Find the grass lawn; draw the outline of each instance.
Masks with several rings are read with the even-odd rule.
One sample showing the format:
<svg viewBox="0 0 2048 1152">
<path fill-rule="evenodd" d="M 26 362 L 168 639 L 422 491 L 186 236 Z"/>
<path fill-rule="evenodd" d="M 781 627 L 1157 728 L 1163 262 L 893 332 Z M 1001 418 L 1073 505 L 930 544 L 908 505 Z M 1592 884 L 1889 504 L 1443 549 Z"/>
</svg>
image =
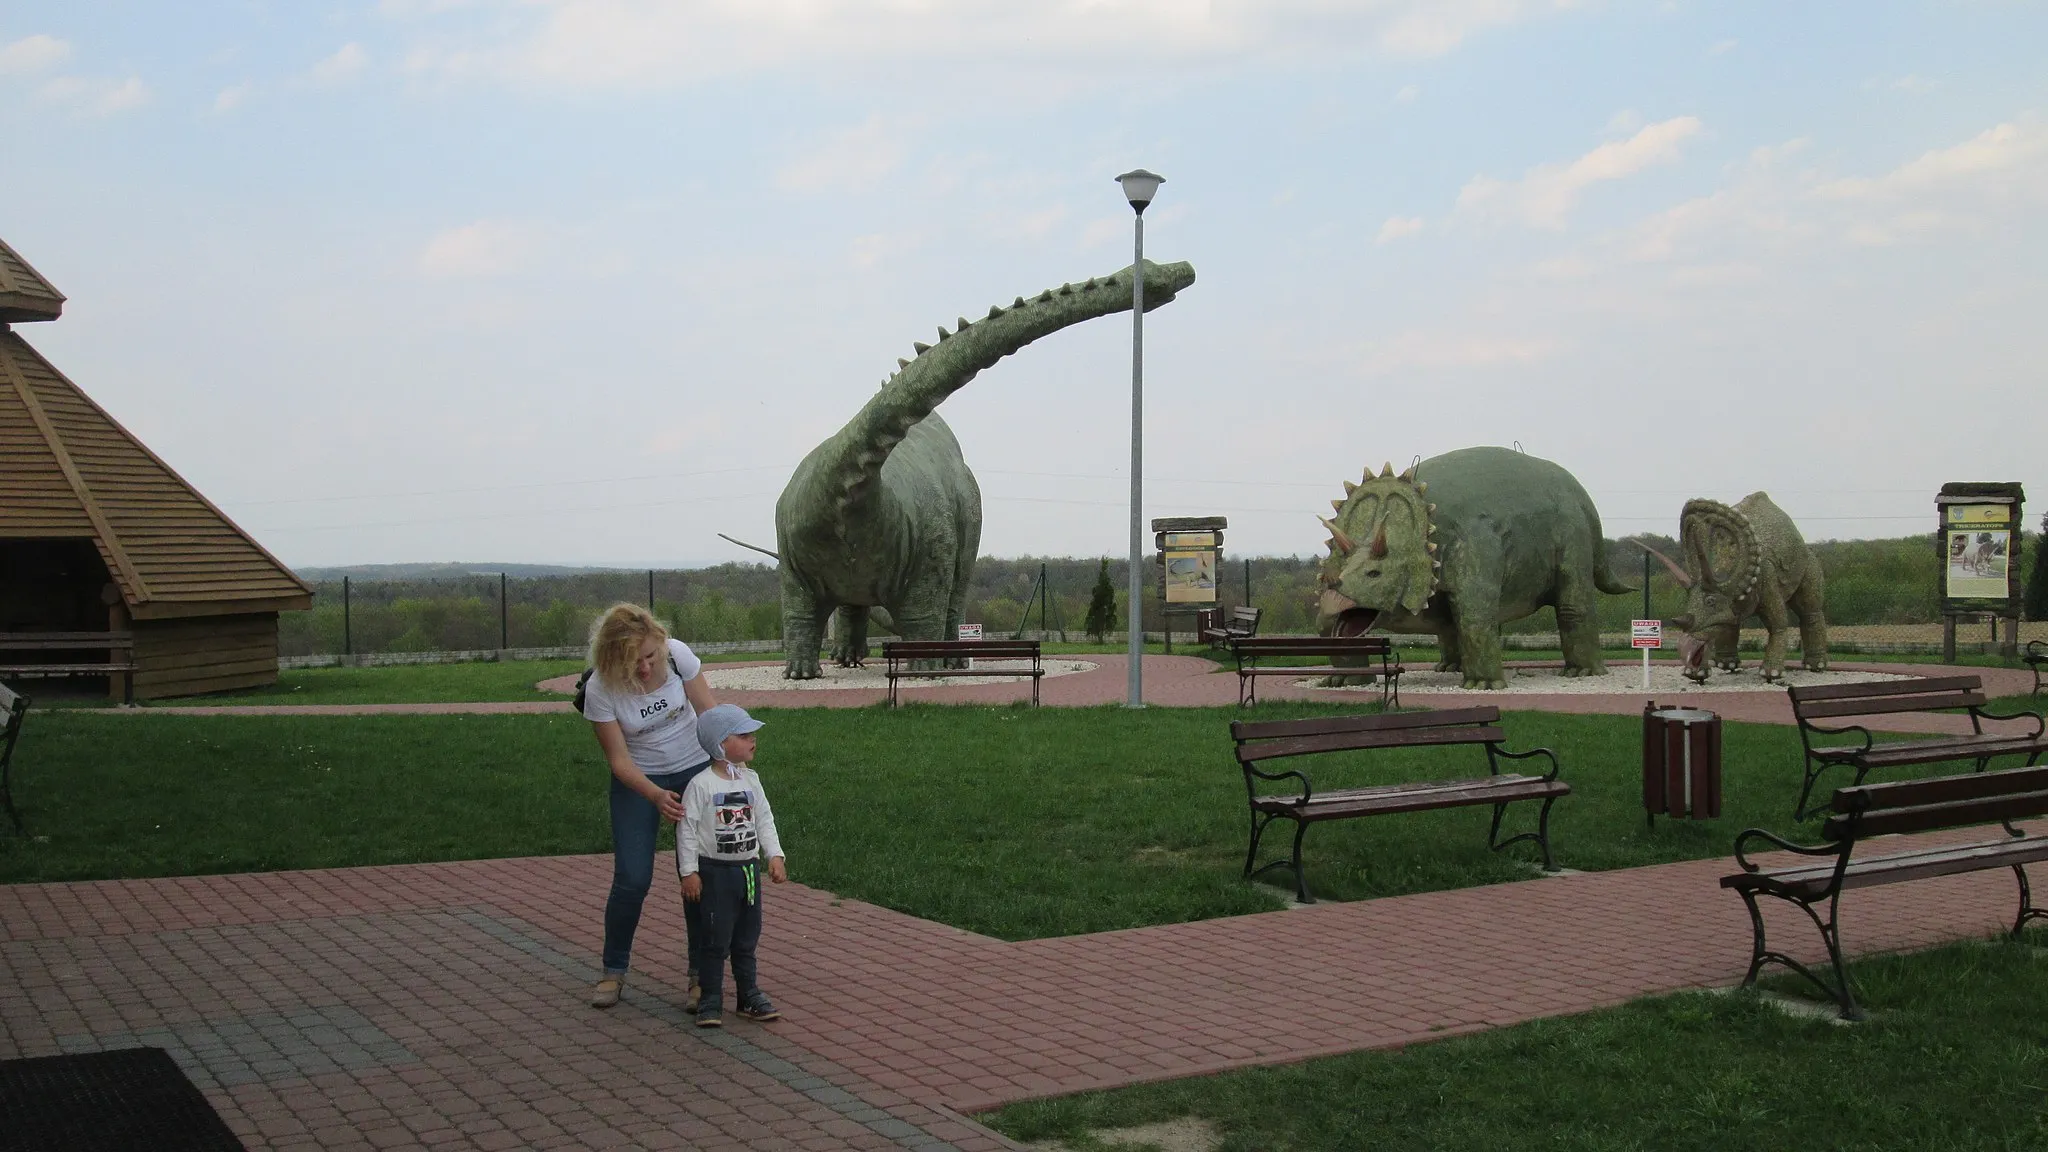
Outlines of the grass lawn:
<svg viewBox="0 0 2048 1152">
<path fill-rule="evenodd" d="M 760 760 L 800 882 L 998 937 L 1022 939 L 1191 920 L 1280 907 L 1283 889 L 1239 879 L 1246 827 L 1243 783 L 1226 734 L 1235 709 L 907 708 L 766 710 Z M 32 714 L 15 755 L 14 789 L 32 836 L 0 836 L 0 882 L 147 876 L 609 851 L 604 768 L 586 723 L 573 716 L 194 717 L 89 711 Z M 1650 831 L 1640 810 L 1640 731 L 1636 718 L 1513 713 L 1505 720 L 1512 747 L 1553 746 L 1575 791 L 1555 807 L 1552 834 L 1561 865 L 1589 871 L 1728 854 L 1735 831 L 1755 824 L 1786 831 L 1799 777 L 1797 736 L 1789 727 L 1730 725 L 1725 734 L 1725 817 L 1716 821 L 1661 821 Z M 1530 845 L 1495 854 L 1485 847 L 1485 808 L 1320 823 L 1307 837 L 1308 878 L 1319 898 L 1353 899 L 1491 883 L 1532 875 Z M 1483 754 L 1472 747 L 1332 757 L 1312 770 L 1319 784 L 1453 777 L 1483 771 Z M 1344 712 L 1332 704 L 1261 705 L 1261 719 Z M 1510 812 L 1509 828 L 1526 827 L 1534 811 Z"/>
<path fill-rule="evenodd" d="M 1078 1150 L 1103 1148 L 1088 1132 L 1192 1116 L 1210 1121 L 1229 1150 L 1510 1149 L 1538 1147 L 1589 1152 L 1719 1152 L 1730 1149 L 1899 1150 L 2016 1150 L 2048 1147 L 2048 965 L 2037 946 L 1963 943 L 1915 955 L 1872 958 L 1851 967 L 1873 1021 L 1850 1028 L 1789 1016 L 1751 996 L 1692 993 L 1640 1001 L 1614 1009 L 1411 1046 L 1012 1106 L 979 1118 L 1017 1140 L 1062 1139 Z"/>
</svg>

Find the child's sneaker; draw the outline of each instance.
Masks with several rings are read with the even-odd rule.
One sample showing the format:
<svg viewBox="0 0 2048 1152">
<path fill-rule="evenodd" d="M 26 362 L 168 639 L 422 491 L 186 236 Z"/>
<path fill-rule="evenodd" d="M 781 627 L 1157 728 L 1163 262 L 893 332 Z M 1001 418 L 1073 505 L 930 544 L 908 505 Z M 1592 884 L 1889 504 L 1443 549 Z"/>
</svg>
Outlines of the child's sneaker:
<svg viewBox="0 0 2048 1152">
<path fill-rule="evenodd" d="M 701 1001 L 695 1012 L 694 1024 L 700 1028 L 716 1028 L 722 1026 L 722 1006 L 717 998 L 706 998 Z"/>
<path fill-rule="evenodd" d="M 756 991 L 741 1000 L 736 1013 L 744 1019 L 761 1022 L 773 1021 L 779 1018 L 780 1014 L 763 992 Z"/>
</svg>

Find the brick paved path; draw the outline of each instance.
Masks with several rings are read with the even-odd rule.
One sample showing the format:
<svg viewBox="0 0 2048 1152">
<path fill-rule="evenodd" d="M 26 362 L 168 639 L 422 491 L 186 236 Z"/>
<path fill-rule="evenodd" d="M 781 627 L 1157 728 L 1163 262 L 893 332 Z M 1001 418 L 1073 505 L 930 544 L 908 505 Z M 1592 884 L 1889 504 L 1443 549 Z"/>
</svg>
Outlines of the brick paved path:
<svg viewBox="0 0 2048 1152">
<path fill-rule="evenodd" d="M 1020 1099 L 1405 1043 L 1618 1003 L 1642 994 L 1738 982 L 1747 962 L 1748 924 L 1739 900 L 1716 887 L 1726 861 L 1704 861 L 1023 943 L 1005 943 L 792 884 L 770 890 L 762 981 L 789 1015 L 771 1026 L 736 1021 L 712 1037 L 687 1026 L 679 1008 L 681 916 L 659 890 L 650 901 L 626 1003 L 608 1014 L 584 1007 L 610 858 L 589 856 L 284 873 L 0 888 L 0 1058 L 150 1043 L 170 1048 L 250 1145 L 282 1148 L 639 1146 L 716 1148 L 1001 1147 L 998 1138 L 952 1115 Z M 1856 893 L 1846 917 L 1845 942 L 1857 954 L 1997 933 L 2015 899 L 2009 876 L 1981 874 Z M 1772 910 L 1775 937 L 1818 959 L 1811 926 Z M 1302 1010 L 1274 1018 L 1255 1006 L 1297 991 Z"/>
</svg>

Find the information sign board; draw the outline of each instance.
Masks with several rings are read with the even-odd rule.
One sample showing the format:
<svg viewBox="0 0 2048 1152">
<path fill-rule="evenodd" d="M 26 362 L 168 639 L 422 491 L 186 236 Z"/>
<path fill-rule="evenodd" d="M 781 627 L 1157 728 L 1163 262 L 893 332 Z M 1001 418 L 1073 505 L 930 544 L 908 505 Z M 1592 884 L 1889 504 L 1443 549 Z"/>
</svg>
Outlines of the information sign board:
<svg viewBox="0 0 2048 1152">
<path fill-rule="evenodd" d="M 1638 649 L 1662 649 L 1662 619 L 1644 620 L 1631 620 L 1631 647 Z"/>
<path fill-rule="evenodd" d="M 966 641 L 978 641 L 982 639 L 982 625 L 978 623 L 963 623 L 958 626 L 956 639 Z"/>
</svg>

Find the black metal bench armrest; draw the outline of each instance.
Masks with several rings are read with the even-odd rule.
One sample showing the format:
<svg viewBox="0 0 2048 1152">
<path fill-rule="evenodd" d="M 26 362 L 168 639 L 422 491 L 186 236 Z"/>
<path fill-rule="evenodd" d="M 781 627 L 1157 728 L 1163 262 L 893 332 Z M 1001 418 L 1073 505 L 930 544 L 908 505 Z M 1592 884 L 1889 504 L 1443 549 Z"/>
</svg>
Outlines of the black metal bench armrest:
<svg viewBox="0 0 2048 1152">
<path fill-rule="evenodd" d="M 2011 721 L 2031 717 L 2035 722 L 2035 729 L 2029 736 L 2038 738 L 2048 731 L 2048 722 L 2040 712 L 2023 711 L 2010 715 L 2000 715 L 1985 711 L 1980 707 L 1971 707 L 1970 712 L 1980 720 L 1999 721 Z"/>
<path fill-rule="evenodd" d="M 1305 806 L 1313 797 L 1312 783 L 1307 775 L 1297 770 L 1288 770 L 1276 773 L 1266 772 L 1253 765 L 1245 764 L 1243 766 L 1248 775 L 1271 781 L 1279 781 L 1291 778 L 1299 781 L 1302 793 L 1297 802 Z"/>
<path fill-rule="evenodd" d="M 1874 744 L 1872 732 L 1862 725 L 1855 724 L 1831 728 L 1801 720 L 1801 727 L 1807 731 L 1827 735 L 1859 734 L 1864 742 L 1860 748 L 1845 745 L 1833 747 L 1809 748 L 1809 755 L 1861 755 L 1870 751 Z"/>
<path fill-rule="evenodd" d="M 1558 776 L 1561 767 L 1556 753 L 1547 747 L 1539 747 L 1522 752 L 1516 752 L 1501 748 L 1494 749 L 1499 756 L 1514 760 L 1523 760 L 1539 755 L 1547 757 L 1552 765 L 1550 772 L 1542 778 L 1545 782 L 1555 781 Z M 1493 765 L 1493 774 L 1498 775 L 1498 767 Z"/>
<path fill-rule="evenodd" d="M 1735 842 L 1735 854 L 1738 865 L 1746 872 L 1753 873 L 1760 871 L 1760 867 L 1747 858 L 1747 844 L 1752 838 L 1767 841 L 1776 848 L 1807 856 L 1840 856 L 1846 849 L 1846 842 L 1841 845 L 1806 846 L 1793 843 L 1765 829 L 1759 828 L 1750 828 L 1739 834 Z"/>
</svg>

